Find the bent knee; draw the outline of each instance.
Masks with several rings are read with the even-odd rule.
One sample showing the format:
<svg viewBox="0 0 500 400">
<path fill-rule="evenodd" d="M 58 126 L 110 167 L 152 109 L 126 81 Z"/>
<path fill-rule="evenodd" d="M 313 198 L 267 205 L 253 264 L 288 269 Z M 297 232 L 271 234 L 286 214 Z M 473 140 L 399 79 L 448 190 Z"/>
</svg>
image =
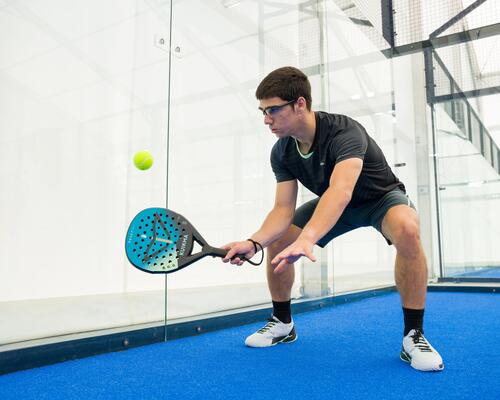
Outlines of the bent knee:
<svg viewBox="0 0 500 400">
<path fill-rule="evenodd" d="M 420 235 L 419 226 L 417 221 L 403 221 L 398 227 L 392 235 L 393 242 L 397 250 L 405 254 L 410 255 L 414 255 L 419 253 L 421 248 L 420 241 Z"/>
</svg>

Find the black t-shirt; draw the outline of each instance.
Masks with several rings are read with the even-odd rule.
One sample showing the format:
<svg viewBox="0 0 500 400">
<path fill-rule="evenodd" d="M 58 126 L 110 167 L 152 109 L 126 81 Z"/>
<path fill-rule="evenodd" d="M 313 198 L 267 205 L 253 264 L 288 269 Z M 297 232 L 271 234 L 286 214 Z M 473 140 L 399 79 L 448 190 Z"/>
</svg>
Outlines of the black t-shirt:
<svg viewBox="0 0 500 400">
<path fill-rule="evenodd" d="M 363 165 L 361 173 L 355 186 L 349 207 L 356 207 L 366 202 L 380 198 L 386 193 L 398 187 L 406 193 L 404 184 L 394 175 L 381 150 L 374 140 L 369 136 L 363 126 L 356 121 L 344 115 L 321 112 L 315 112 L 316 122 L 316 129 L 314 141 L 308 155 L 302 155 L 299 151 L 297 141 L 292 137 L 281 138 L 275 144 L 271 152 L 271 165 L 278 183 L 296 179 L 312 192 L 320 196 L 327 190 L 332 172 L 336 163 L 349 158 L 355 157 L 363 159 Z"/>
</svg>

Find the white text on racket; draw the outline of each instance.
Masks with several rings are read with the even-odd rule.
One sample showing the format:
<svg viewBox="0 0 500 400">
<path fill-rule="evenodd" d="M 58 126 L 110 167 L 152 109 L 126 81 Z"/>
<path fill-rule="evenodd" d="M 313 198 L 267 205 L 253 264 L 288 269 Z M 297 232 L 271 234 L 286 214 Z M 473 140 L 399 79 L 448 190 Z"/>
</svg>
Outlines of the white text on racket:
<svg viewBox="0 0 500 400">
<path fill-rule="evenodd" d="M 161 238 L 156 237 L 156 238 L 153 239 L 156 241 L 158 241 L 166 243 L 173 243 L 173 241 Z M 142 238 L 147 238 L 147 236 L 145 235 L 141 235 Z"/>
</svg>

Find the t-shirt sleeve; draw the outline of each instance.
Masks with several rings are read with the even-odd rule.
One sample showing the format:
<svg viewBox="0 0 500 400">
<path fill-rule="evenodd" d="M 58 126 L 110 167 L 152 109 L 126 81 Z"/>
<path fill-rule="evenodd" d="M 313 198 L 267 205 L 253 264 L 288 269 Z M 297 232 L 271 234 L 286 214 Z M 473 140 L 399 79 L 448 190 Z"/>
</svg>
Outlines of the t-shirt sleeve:
<svg viewBox="0 0 500 400">
<path fill-rule="evenodd" d="M 288 181 L 296 179 L 295 178 L 284 164 L 283 159 L 284 155 L 282 150 L 277 142 L 272 149 L 270 158 L 271 162 L 271 166 L 276 178 L 277 182 L 281 182 Z"/>
<path fill-rule="evenodd" d="M 330 144 L 330 148 L 334 156 L 335 164 L 346 159 L 355 157 L 363 160 L 367 150 L 368 142 L 365 133 L 361 127 L 351 123 L 351 124 L 336 134 Z"/>
</svg>

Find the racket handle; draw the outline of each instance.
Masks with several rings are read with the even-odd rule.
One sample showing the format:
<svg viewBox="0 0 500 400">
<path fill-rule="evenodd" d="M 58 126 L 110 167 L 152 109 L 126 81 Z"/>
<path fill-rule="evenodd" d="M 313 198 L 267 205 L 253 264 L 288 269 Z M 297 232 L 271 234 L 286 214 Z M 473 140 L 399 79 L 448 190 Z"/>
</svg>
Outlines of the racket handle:
<svg viewBox="0 0 500 400">
<path fill-rule="evenodd" d="M 225 257 L 228 251 L 228 250 L 217 248 L 209 246 L 207 250 L 208 254 L 208 255 L 215 256 L 223 258 Z"/>
<path fill-rule="evenodd" d="M 213 247 L 209 246 L 207 250 L 208 254 L 212 256 L 215 256 L 223 258 L 225 257 L 228 251 L 228 250 Z M 244 259 L 244 255 L 242 254 L 235 254 L 237 255 L 233 256 L 233 259 L 236 258 Z"/>
</svg>

